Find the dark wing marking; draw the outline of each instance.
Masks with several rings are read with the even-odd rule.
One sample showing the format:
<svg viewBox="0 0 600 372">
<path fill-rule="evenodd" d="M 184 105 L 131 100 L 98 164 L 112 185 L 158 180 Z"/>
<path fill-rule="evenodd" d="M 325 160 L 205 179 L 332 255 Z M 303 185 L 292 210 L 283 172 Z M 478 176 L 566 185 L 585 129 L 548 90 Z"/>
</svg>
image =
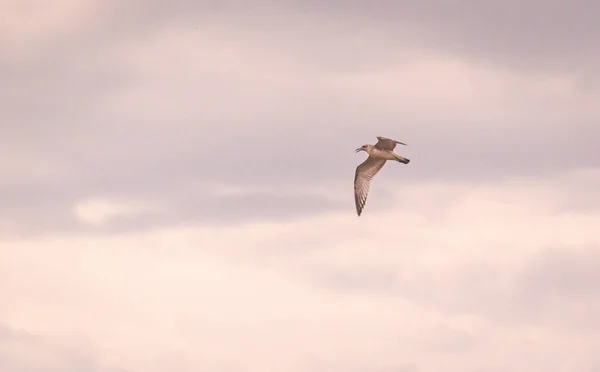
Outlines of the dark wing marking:
<svg viewBox="0 0 600 372">
<path fill-rule="evenodd" d="M 376 148 L 383 150 L 393 150 L 396 146 L 396 144 L 406 145 L 406 144 L 395 140 L 379 136 L 377 136 L 378 141 L 375 145 Z"/>
</svg>

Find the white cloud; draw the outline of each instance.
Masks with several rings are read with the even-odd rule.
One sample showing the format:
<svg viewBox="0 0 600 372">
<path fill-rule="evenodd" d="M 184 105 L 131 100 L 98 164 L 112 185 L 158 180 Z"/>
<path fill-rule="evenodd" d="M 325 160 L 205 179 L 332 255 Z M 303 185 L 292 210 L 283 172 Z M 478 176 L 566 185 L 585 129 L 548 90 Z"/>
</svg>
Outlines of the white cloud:
<svg viewBox="0 0 600 372">
<path fill-rule="evenodd" d="M 561 275 L 562 266 L 530 266 L 537 253 L 556 246 L 563 255 L 586 254 L 572 249 L 579 246 L 600 247 L 596 228 L 600 223 L 599 209 L 563 212 L 565 196 L 570 196 L 569 184 L 583 186 L 599 176 L 590 170 L 550 179 L 478 186 L 463 184 L 416 184 L 405 187 L 391 206 L 378 192 L 385 186 L 373 187 L 368 210 L 359 218 L 347 211 L 282 222 L 243 224 L 217 227 L 193 226 L 111 236 L 77 236 L 5 242 L 0 252 L 1 270 L 0 290 L 12 306 L 0 308 L 0 317 L 14 326 L 45 334 L 75 332 L 87 336 L 103 358 L 120 360 L 123 367 L 137 370 L 159 371 L 158 365 L 184 365 L 191 370 L 277 370 L 306 371 L 346 364 L 393 370 L 394 366 L 418 366 L 418 371 L 434 371 L 456 365 L 460 371 L 477 371 L 482 369 L 517 370 L 523 365 L 546 370 L 575 367 L 585 370 L 595 361 L 593 333 L 583 332 L 575 316 L 591 319 L 590 307 L 598 303 L 591 293 L 573 299 L 557 294 L 550 308 L 529 309 L 528 297 L 542 290 L 534 279 Z M 535 277 L 522 277 L 532 267 L 536 267 Z"/>
<path fill-rule="evenodd" d="M 74 204 L 73 213 L 80 221 L 93 226 L 100 226 L 104 225 L 111 220 L 121 217 L 132 217 L 157 210 L 158 206 L 154 203 L 146 201 L 132 200 L 115 200 L 104 198 L 94 198 Z"/>
</svg>

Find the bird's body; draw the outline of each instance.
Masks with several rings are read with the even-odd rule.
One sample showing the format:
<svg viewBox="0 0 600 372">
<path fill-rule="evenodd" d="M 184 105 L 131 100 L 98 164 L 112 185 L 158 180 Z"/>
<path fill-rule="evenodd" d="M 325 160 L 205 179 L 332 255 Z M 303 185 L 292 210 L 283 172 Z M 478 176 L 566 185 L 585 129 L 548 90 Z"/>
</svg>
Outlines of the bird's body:
<svg viewBox="0 0 600 372">
<path fill-rule="evenodd" d="M 369 154 L 368 158 L 356 168 L 354 183 L 355 206 L 358 216 L 360 216 L 365 205 L 370 186 L 370 182 L 388 160 L 397 161 L 407 165 L 411 160 L 403 157 L 393 152 L 396 144 L 407 145 L 401 142 L 383 137 L 377 136 L 378 142 L 374 145 L 367 144 L 355 150 L 357 152 L 364 151 Z"/>
<path fill-rule="evenodd" d="M 366 151 L 369 155 L 370 156 L 378 159 L 389 160 L 397 160 L 397 154 L 390 150 L 383 150 L 371 145 L 370 147 L 366 149 Z"/>
</svg>

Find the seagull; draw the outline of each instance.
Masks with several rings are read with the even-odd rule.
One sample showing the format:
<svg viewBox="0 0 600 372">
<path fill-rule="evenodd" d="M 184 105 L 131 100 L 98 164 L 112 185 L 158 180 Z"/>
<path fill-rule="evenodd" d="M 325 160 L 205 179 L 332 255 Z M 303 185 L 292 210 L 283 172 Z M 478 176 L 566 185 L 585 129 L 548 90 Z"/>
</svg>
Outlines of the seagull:
<svg viewBox="0 0 600 372">
<path fill-rule="evenodd" d="M 377 136 L 378 141 L 375 145 L 367 144 L 360 147 L 355 150 L 356 152 L 365 151 L 369 155 L 367 159 L 357 167 L 355 172 L 354 187 L 355 205 L 358 216 L 360 216 L 365 205 L 370 186 L 371 179 L 375 176 L 388 160 L 397 161 L 407 165 L 411 160 L 403 157 L 393 151 L 397 144 L 406 145 L 406 144 L 395 140 L 379 136 Z"/>
</svg>

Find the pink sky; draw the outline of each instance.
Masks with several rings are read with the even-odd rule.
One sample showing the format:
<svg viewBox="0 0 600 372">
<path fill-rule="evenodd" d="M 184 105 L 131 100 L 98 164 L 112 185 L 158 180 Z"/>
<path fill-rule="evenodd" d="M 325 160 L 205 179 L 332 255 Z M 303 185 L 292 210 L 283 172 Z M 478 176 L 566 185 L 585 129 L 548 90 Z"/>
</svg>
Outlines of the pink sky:
<svg viewBox="0 0 600 372">
<path fill-rule="evenodd" d="M 600 293 L 600 157 L 598 153 L 600 94 L 597 41 L 599 5 L 565 1 L 495 2 L 372 2 L 228 2 L 180 1 L 175 3 L 59 0 L 43 3 L 8 0 L 0 17 L 0 101 L 2 105 L 0 176 L 0 366 L 2 372 L 58 371 L 157 372 L 161 371 L 424 372 L 599 371 Z M 365 158 L 352 150 L 384 135 L 409 144 L 395 150 L 412 160 L 408 167 L 389 163 L 374 180 L 364 213 L 357 219 L 351 194 L 354 169 Z"/>
</svg>

